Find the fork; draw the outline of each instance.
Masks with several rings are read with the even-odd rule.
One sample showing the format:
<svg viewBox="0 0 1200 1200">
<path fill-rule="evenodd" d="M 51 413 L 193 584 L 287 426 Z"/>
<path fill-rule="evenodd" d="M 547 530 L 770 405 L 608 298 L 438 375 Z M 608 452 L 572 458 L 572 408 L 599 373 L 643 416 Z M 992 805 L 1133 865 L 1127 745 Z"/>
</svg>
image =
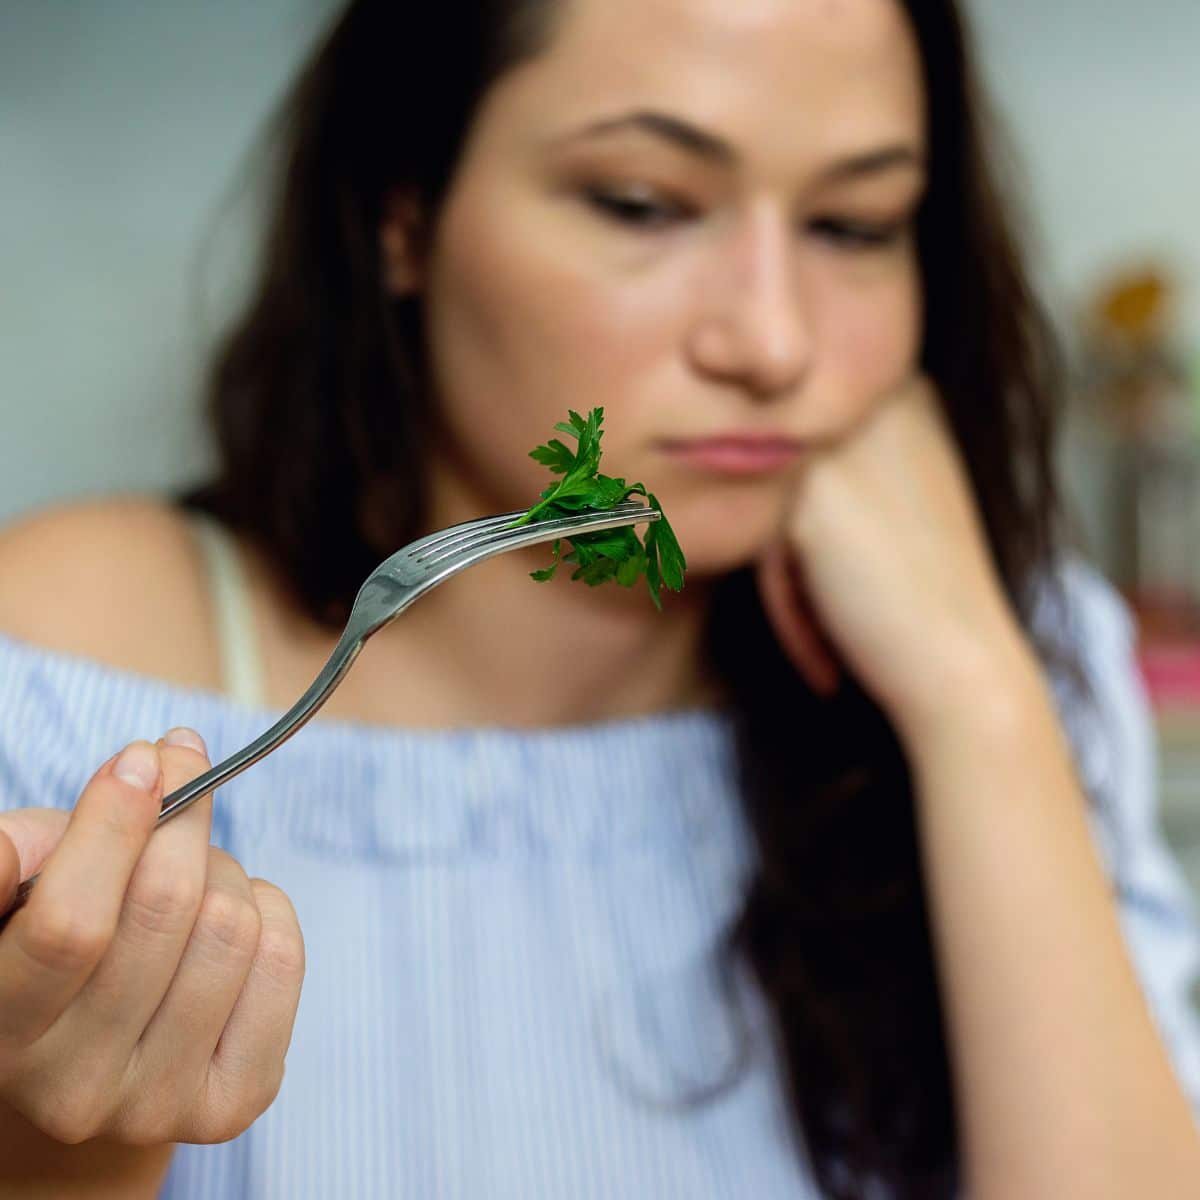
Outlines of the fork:
<svg viewBox="0 0 1200 1200">
<path fill-rule="evenodd" d="M 461 571 L 497 554 L 569 536 L 660 520 L 659 511 L 630 500 L 605 510 L 516 524 L 525 512 L 514 512 L 456 524 L 416 540 L 388 557 L 373 571 L 358 591 L 347 624 L 322 671 L 291 709 L 258 738 L 164 798 L 156 823 L 156 828 L 276 750 L 314 716 L 345 677 L 368 639 L 392 622 L 416 600 Z M 38 878 L 37 874 L 20 884 L 8 912 L 0 915 L 0 930 L 29 897 Z"/>
</svg>

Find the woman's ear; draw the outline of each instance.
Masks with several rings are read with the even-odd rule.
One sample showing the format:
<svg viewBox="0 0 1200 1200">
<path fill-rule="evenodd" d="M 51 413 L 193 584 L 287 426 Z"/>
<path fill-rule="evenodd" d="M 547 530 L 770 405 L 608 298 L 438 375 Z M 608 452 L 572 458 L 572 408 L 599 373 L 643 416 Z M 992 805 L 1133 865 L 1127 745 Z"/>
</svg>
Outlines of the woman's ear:
<svg viewBox="0 0 1200 1200">
<path fill-rule="evenodd" d="M 385 195 L 379 229 L 379 248 L 382 277 L 385 291 L 390 295 L 398 298 L 420 292 L 424 285 L 424 275 L 421 236 L 421 213 L 419 203 L 410 190 L 395 187 Z"/>
</svg>

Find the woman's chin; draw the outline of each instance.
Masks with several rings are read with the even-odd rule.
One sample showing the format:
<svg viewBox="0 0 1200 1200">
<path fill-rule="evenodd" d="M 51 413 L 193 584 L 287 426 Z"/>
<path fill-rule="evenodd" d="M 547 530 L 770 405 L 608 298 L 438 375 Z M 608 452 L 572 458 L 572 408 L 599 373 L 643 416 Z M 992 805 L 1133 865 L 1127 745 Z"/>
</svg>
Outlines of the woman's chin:
<svg viewBox="0 0 1200 1200">
<path fill-rule="evenodd" d="M 782 504 L 779 497 L 734 497 L 717 495 L 700 498 L 691 497 L 674 508 L 662 497 L 663 508 L 676 534 L 688 564 L 688 574 L 694 578 L 720 576 L 752 565 L 781 534 Z"/>
</svg>

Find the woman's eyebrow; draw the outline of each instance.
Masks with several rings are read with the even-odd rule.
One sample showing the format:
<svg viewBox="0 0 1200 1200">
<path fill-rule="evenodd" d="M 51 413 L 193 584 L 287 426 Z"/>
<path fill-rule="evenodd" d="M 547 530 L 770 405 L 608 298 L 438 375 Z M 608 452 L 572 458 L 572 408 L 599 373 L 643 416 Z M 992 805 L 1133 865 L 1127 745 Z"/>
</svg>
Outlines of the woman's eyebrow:
<svg viewBox="0 0 1200 1200">
<path fill-rule="evenodd" d="M 551 146 L 577 141 L 589 141 L 631 130 L 646 132 L 660 138 L 693 155 L 726 167 L 736 166 L 740 160 L 739 152 L 728 141 L 683 119 L 664 112 L 644 109 L 596 121 L 552 139 Z M 819 182 L 840 182 L 900 167 L 924 170 L 926 156 L 916 147 L 903 142 L 886 145 L 840 159 L 821 170 Z"/>
<path fill-rule="evenodd" d="M 551 145 L 583 140 L 593 140 L 628 130 L 640 130 L 664 139 L 692 154 L 728 166 L 736 164 L 739 156 L 733 146 L 719 137 L 678 117 L 654 110 L 638 110 L 621 115 L 602 119 L 554 138 Z"/>
</svg>

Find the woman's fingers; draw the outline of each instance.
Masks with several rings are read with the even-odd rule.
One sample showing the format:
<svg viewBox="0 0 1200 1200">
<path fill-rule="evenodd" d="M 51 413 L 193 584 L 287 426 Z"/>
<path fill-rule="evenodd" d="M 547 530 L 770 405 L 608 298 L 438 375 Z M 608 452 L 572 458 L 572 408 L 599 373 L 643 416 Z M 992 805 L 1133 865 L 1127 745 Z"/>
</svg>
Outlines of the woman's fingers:
<svg viewBox="0 0 1200 1200">
<path fill-rule="evenodd" d="M 0 814 L 0 847 L 6 841 L 11 844 L 17 856 L 19 880 L 23 881 L 38 873 L 61 839 L 70 819 L 70 813 L 61 809 L 43 808 L 9 810 Z M 7 912 L 8 904 L 0 905 L 0 912 Z M 0 849 L 0 856 L 6 855 L 6 850 Z"/>
<path fill-rule="evenodd" d="M 204 1144 L 228 1140 L 245 1130 L 273 1102 L 282 1081 L 286 1051 L 290 1043 L 305 969 L 303 939 L 294 909 L 283 891 L 260 879 L 249 880 L 238 863 L 220 849 L 211 848 L 206 899 L 185 954 L 166 997 L 147 1028 L 133 1061 L 124 1120 L 129 1127 L 159 1129 L 166 1138 Z"/>
<path fill-rule="evenodd" d="M 0 1100 L 57 1141 L 73 1144 L 100 1137 L 141 1146 L 184 1140 L 210 1143 L 241 1133 L 273 1100 L 281 1081 L 304 969 L 303 943 L 294 911 L 282 891 L 260 880 L 251 881 L 233 857 L 209 844 L 211 801 L 203 800 L 160 828 L 156 820 L 163 796 L 207 769 L 207 754 L 196 735 L 180 729 L 154 745 L 143 742 L 96 772 L 72 814 L 6 813 L 0 825 L 0 887 L 10 889 L 25 867 L 46 858 L 40 883 L 0 936 Z M 141 787 L 121 772 L 139 754 L 146 768 Z"/>
<path fill-rule="evenodd" d="M 13 916 L 0 938 L 0 1041 L 22 1042 L 38 1036 L 55 1022 L 104 956 L 116 928 L 128 882 L 155 824 L 163 792 L 158 748 L 147 742 L 135 742 L 96 773 L 83 791 L 58 845 L 52 851 L 27 904 Z"/>
<path fill-rule="evenodd" d="M 819 632 L 814 613 L 804 598 L 801 573 L 784 541 L 776 541 L 764 554 L 757 564 L 756 578 L 765 613 L 785 654 L 817 694 L 829 697 L 837 691 L 839 672 L 836 660 Z"/>
<path fill-rule="evenodd" d="M 4 830 L 0 827 L 0 912 L 7 912 L 12 903 L 21 878 L 21 869 L 20 858 L 16 845 Z"/>
<path fill-rule="evenodd" d="M 191 939 L 168 992 L 145 1031 L 134 1064 L 132 1091 L 144 1100 L 154 1097 L 156 1080 L 190 1079 L 196 1082 L 187 1110 L 176 1115 L 186 1125 L 174 1135 L 197 1143 L 222 1140 L 246 1127 L 271 1102 L 277 1086 L 273 1084 L 289 1040 L 299 978 L 273 989 L 264 975 L 278 974 L 279 942 L 299 938 L 290 905 L 275 888 L 260 902 L 264 884 L 252 884 L 236 860 L 217 848 L 210 849 L 206 896 Z"/>
<path fill-rule="evenodd" d="M 191 933 L 205 891 L 212 799 L 209 795 L 159 827 L 147 843 L 131 877 L 112 942 L 104 956 L 79 993 L 53 1037 L 64 1037 L 121 1063 L 126 1062 L 170 985 Z M 163 792 L 165 796 L 206 771 L 210 764 L 202 741 L 188 731 L 191 741 L 175 744 L 158 743 L 163 773 Z"/>
<path fill-rule="evenodd" d="M 235 859 L 217 847 L 209 847 L 205 893 L 188 943 L 168 989 L 144 1031 L 138 1051 L 138 1073 L 159 1073 L 167 1063 L 173 1063 L 181 1076 L 202 1077 L 253 963 L 261 928 L 261 919 L 247 875 Z"/>
<path fill-rule="evenodd" d="M 13 904 L 19 883 L 36 874 L 60 840 L 69 820 L 69 813 L 56 809 L 39 808 L 18 810 L 0 813 L 0 914 L 7 914 Z"/>
<path fill-rule="evenodd" d="M 283 1079 L 285 1054 L 290 1043 L 305 970 L 304 942 L 295 911 L 285 892 L 260 878 L 250 880 L 261 919 L 261 934 L 250 972 L 222 1033 L 211 1062 L 208 1081 L 209 1093 L 216 1097 L 239 1095 L 244 1107 L 242 1120 L 252 1121 L 273 1102 Z"/>
</svg>

